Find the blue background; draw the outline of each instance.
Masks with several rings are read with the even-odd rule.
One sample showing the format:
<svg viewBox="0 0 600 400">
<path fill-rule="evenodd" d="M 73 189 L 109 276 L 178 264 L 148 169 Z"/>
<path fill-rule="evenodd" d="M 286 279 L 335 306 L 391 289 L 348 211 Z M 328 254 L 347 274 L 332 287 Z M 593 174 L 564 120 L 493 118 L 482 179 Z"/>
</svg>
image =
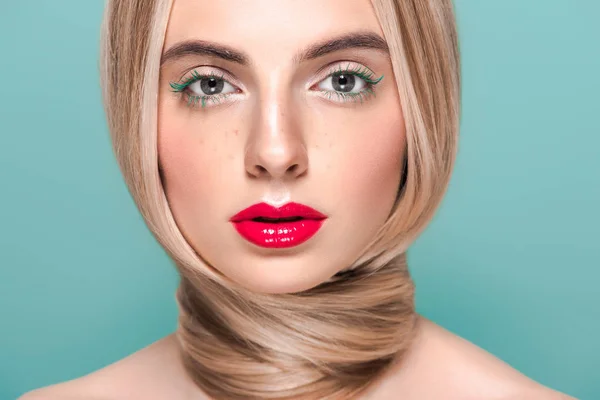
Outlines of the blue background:
<svg viewBox="0 0 600 400">
<path fill-rule="evenodd" d="M 541 383 L 583 399 L 600 399 L 600 292 L 597 285 L 600 279 L 600 97 L 600 3 L 596 1 L 520 0 L 456 0 L 463 64 L 463 109 L 459 155 L 448 193 L 432 224 L 409 251 L 409 264 L 417 285 L 417 308 L 421 314 L 480 346 Z M 177 275 L 171 263 L 146 228 L 127 191 L 112 154 L 101 103 L 98 73 L 99 30 L 104 2 L 72 0 L 20 0 L 0 4 L 0 184 L 0 399 L 12 399 L 31 389 L 79 377 L 122 358 L 175 330 Z"/>
</svg>

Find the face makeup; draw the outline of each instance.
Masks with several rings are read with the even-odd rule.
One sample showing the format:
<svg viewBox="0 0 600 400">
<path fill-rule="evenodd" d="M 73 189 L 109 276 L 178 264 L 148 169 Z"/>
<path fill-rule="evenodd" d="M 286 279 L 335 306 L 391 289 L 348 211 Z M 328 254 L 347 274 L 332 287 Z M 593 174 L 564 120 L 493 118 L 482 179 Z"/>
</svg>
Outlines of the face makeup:
<svg viewBox="0 0 600 400">
<path fill-rule="evenodd" d="M 266 203 L 258 203 L 241 211 L 231 218 L 236 230 L 243 238 L 256 245 L 267 248 L 285 248 L 297 246 L 305 242 L 315 235 L 322 225 L 327 216 L 305 205 L 296 203 L 288 203 L 281 207 L 276 208 Z"/>
<path fill-rule="evenodd" d="M 158 150 L 164 190 L 178 228 L 202 260 L 245 288 L 262 293 L 291 293 L 313 288 L 356 261 L 387 219 L 397 196 L 406 147 L 405 125 L 393 69 L 382 30 L 370 0 L 302 0 L 302 8 L 297 0 L 218 0 L 176 0 L 170 13 L 162 58 L 158 110 Z"/>
</svg>

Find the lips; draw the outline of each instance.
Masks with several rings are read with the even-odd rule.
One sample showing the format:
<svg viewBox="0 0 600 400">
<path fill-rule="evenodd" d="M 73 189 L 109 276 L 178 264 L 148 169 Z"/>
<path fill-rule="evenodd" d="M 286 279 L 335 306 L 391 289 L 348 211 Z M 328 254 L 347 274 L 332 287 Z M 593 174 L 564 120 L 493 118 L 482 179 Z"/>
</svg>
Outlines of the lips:
<svg viewBox="0 0 600 400">
<path fill-rule="evenodd" d="M 231 222 L 237 222 L 262 218 L 263 219 L 275 220 L 294 219 L 305 219 L 320 220 L 328 217 L 308 206 L 297 203 L 287 203 L 281 207 L 277 208 L 265 203 L 259 203 L 243 210 L 231 218 Z"/>
<path fill-rule="evenodd" d="M 308 206 L 297 203 L 288 203 L 281 207 L 277 208 L 265 203 L 259 203 L 245 209 L 233 216 L 230 220 L 234 225 L 238 233 L 245 239 L 258 246 L 270 248 L 278 248 L 293 247 L 305 242 L 317 233 L 327 216 Z"/>
</svg>

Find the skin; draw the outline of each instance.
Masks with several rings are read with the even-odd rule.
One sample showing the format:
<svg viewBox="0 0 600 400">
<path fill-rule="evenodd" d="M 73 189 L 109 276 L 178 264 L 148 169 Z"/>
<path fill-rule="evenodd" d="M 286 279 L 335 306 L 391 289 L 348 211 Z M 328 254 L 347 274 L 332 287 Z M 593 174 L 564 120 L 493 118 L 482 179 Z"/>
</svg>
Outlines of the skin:
<svg viewBox="0 0 600 400">
<path fill-rule="evenodd" d="M 166 62 L 161 71 L 159 102 L 159 154 L 167 196 L 178 226 L 195 250 L 227 277 L 253 290 L 274 293 L 301 291 L 319 284 L 355 260 L 376 230 L 383 224 L 392 207 L 398 186 L 405 145 L 404 123 L 390 60 L 385 52 L 366 49 L 347 49 L 296 65 L 292 61 L 294 54 L 310 45 L 347 32 L 368 31 L 383 35 L 369 0 L 252 0 L 222 0 L 218 1 L 176 0 L 171 13 L 164 50 L 184 40 L 199 39 L 225 44 L 247 53 L 253 63 L 247 67 L 205 56 L 190 56 Z M 485 351 L 420 316 L 416 341 L 401 368 L 397 364 L 363 396 L 362 400 L 393 400 L 402 392 L 402 399 L 567 399 L 571 398 L 539 385 Z M 76 399 L 105 400 L 146 399 L 209 400 L 184 374 L 173 333 L 134 354 L 86 376 L 25 394 L 20 400 Z M 326 223 L 313 239 L 293 249 L 269 250 L 252 245 L 239 236 L 228 221 L 232 215 L 258 201 L 304 203 L 328 215 Z M 361 103 L 340 103 L 311 88 L 327 79 L 328 68 L 320 74 L 321 67 L 338 67 L 341 61 L 369 68 L 376 77 L 385 76 L 375 89 L 377 95 Z M 241 91 L 217 105 L 193 109 L 186 106 L 186 98 L 169 92 L 169 82 L 177 82 L 196 65 L 210 65 L 215 68 L 196 68 L 199 73 L 222 70 Z"/>
<path fill-rule="evenodd" d="M 446 400 L 573 400 L 573 398 L 545 387 L 531 380 L 489 353 L 421 316 L 416 343 L 407 357 L 403 368 L 395 367 L 358 400 L 397 400 L 400 392 L 403 400 L 441 399 Z M 177 352 L 175 339 L 172 334 L 115 363 L 80 378 L 43 388 L 28 393 L 17 400 L 135 400 L 139 399 L 156 400 L 172 399 L 177 400 L 212 400 L 195 386 L 185 374 Z"/>
<path fill-rule="evenodd" d="M 226 276 L 251 290 L 269 293 L 296 292 L 314 287 L 356 260 L 391 211 L 399 185 L 405 146 L 404 120 L 389 57 L 385 52 L 369 49 L 347 49 L 296 65 L 292 60 L 299 49 L 345 33 L 368 31 L 383 35 L 368 1 L 343 2 L 339 1 L 280 2 L 231 0 L 223 2 L 178 0 L 174 6 L 164 48 L 192 38 L 223 44 L 244 51 L 251 59 L 252 66 L 246 67 L 212 57 L 194 55 L 164 63 L 162 71 L 159 116 L 159 152 L 167 198 L 178 226 L 194 249 Z M 229 221 L 232 215 L 262 200 L 275 206 L 291 201 L 308 205 L 328 216 L 320 231 L 309 241 L 289 249 L 267 249 L 254 245 L 240 236 Z M 200 74 L 226 74 L 236 79 L 226 91 L 240 91 L 218 104 L 208 100 L 206 107 L 187 107 L 188 97 L 169 93 L 169 82 L 177 82 L 196 65 L 212 65 L 195 69 Z M 331 70 L 369 68 L 375 78 L 384 77 L 375 87 L 376 94 L 359 101 L 340 101 L 333 93 Z M 189 92 L 203 94 L 199 82 Z M 356 79 L 355 92 L 360 92 L 361 78 Z M 320 92 L 319 87 L 329 89 L 329 95 Z"/>
</svg>

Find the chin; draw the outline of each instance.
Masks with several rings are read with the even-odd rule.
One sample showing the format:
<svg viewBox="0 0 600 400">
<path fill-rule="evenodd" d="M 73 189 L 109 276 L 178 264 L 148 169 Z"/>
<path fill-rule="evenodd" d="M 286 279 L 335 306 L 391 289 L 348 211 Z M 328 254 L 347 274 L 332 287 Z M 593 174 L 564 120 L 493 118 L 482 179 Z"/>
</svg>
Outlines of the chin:
<svg viewBox="0 0 600 400">
<path fill-rule="evenodd" d="M 273 257 L 268 260 L 256 260 L 245 265 L 243 271 L 227 270 L 229 271 L 221 271 L 232 280 L 250 291 L 267 294 L 278 294 L 302 292 L 310 289 L 322 283 L 330 278 L 337 270 L 327 274 L 328 269 L 314 262 L 308 262 L 299 258 L 295 260 Z"/>
</svg>

